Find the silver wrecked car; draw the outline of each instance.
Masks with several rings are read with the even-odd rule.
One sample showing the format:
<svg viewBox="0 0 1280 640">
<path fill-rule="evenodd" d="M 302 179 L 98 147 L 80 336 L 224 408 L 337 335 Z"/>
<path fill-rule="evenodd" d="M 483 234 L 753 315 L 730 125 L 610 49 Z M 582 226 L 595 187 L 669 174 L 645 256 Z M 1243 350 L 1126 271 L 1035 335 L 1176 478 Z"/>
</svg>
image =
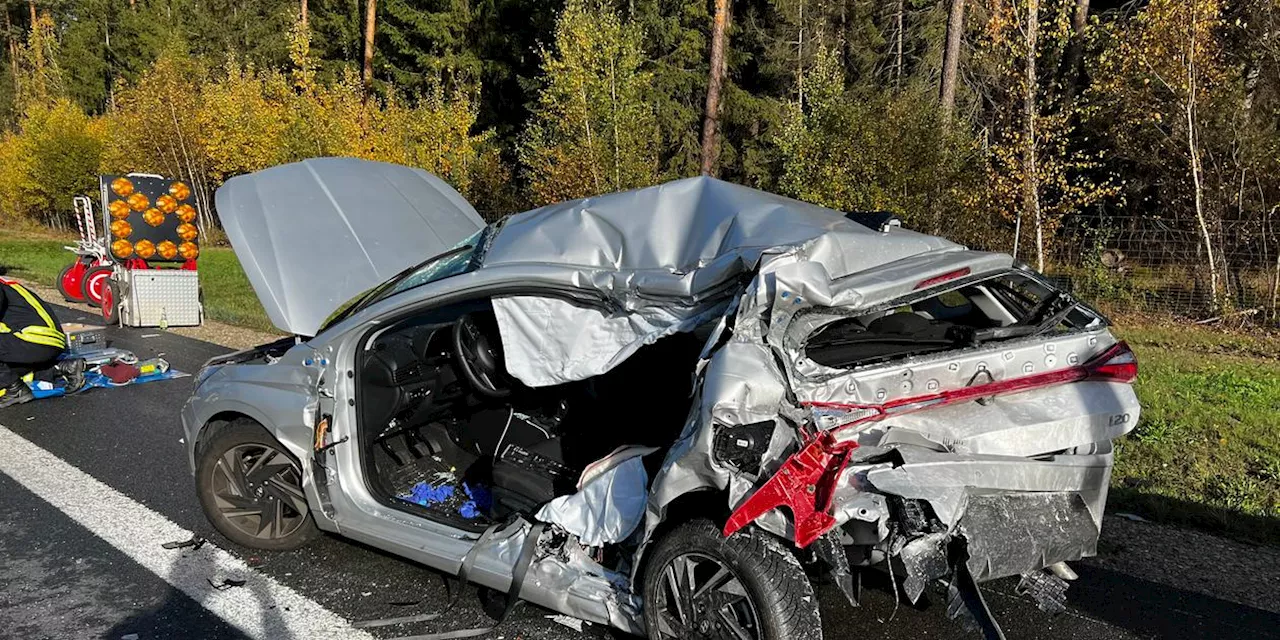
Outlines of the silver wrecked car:
<svg viewBox="0 0 1280 640">
<path fill-rule="evenodd" d="M 705 177 L 543 207 L 487 226 L 459 194 L 425 171 L 336 157 L 281 166 L 230 180 L 215 196 L 224 227 L 272 322 L 295 337 L 209 361 L 181 413 L 201 504 L 215 527 L 236 544 L 288 550 L 328 530 L 570 616 L 657 638 L 821 638 L 819 610 L 808 575 L 824 572 L 856 604 L 859 567 L 883 567 L 913 601 L 931 593 L 990 639 L 1002 636 L 976 585 L 1010 575 L 1048 611 L 1061 608 L 1072 561 L 1095 553 L 1113 460 L 1112 443 L 1138 421 L 1135 357 L 1099 314 L 1004 254 L 972 251 L 941 238 L 902 229 L 884 216 L 839 212 Z"/>
</svg>

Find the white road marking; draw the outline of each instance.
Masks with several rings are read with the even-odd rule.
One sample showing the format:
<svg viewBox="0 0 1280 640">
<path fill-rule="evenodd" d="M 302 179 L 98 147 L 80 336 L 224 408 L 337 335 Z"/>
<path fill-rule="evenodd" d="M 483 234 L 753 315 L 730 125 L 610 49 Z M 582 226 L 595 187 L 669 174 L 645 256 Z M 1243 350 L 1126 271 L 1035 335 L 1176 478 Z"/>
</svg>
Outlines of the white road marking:
<svg viewBox="0 0 1280 640">
<path fill-rule="evenodd" d="M 373 639 L 369 633 L 353 629 L 347 621 L 321 605 L 247 566 L 243 561 L 208 542 L 199 549 L 165 550 L 160 546 L 165 542 L 190 539 L 194 534 L 0 425 L 0 473 L 4 473 L 136 562 L 250 637 L 265 639 Z M 219 583 L 226 578 L 246 580 L 244 587 L 215 590 L 207 580 Z"/>
</svg>

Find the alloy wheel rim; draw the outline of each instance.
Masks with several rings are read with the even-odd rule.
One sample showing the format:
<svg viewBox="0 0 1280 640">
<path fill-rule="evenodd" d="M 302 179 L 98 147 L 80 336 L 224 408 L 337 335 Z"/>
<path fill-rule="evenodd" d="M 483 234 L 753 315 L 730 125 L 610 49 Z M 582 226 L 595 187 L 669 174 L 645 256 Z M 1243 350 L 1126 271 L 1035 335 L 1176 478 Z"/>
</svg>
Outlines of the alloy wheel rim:
<svg viewBox="0 0 1280 640">
<path fill-rule="evenodd" d="M 693 638 L 717 640 L 757 640 L 761 637 L 759 616 L 752 600 L 740 578 L 723 562 L 700 553 L 686 553 L 675 557 L 663 568 L 655 605 L 657 614 L 659 636 L 666 638 Z"/>
<path fill-rule="evenodd" d="M 249 443 L 229 448 L 217 461 L 212 471 L 213 495 L 217 509 L 225 520 L 247 535 L 261 539 L 278 539 L 294 534 L 304 523 L 309 510 L 301 485 L 301 474 L 299 468 L 286 454 L 268 445 Z"/>
</svg>

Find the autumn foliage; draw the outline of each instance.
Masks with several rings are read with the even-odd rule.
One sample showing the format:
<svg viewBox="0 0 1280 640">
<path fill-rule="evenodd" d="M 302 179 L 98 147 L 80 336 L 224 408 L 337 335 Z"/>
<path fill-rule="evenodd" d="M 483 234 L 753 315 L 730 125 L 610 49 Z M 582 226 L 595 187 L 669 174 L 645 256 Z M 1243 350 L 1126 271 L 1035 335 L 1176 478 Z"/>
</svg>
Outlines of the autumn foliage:
<svg viewBox="0 0 1280 640">
<path fill-rule="evenodd" d="M 132 83 L 119 82 L 114 92 L 114 107 L 101 116 L 88 116 L 58 91 L 61 71 L 51 64 L 50 50 L 57 47 L 49 24 L 41 24 L 24 48 L 24 80 L 33 88 L 24 95 L 18 127 L 0 138 L 0 216 L 35 220 L 56 226 L 68 225 L 72 195 L 96 191 L 96 173 L 150 172 L 182 178 L 192 185 L 199 203 L 201 226 L 212 226 L 212 192 L 228 177 L 315 156 L 349 156 L 416 166 L 438 175 L 482 203 L 501 190 L 510 177 L 489 132 L 474 132 L 476 117 L 474 96 L 464 91 L 447 91 L 439 84 L 412 98 L 392 93 L 381 97 L 366 96 L 356 77 L 348 73 L 328 82 L 317 81 L 309 54 L 309 34 L 298 28 L 292 34 L 292 70 L 261 69 L 232 55 L 216 67 L 187 54 L 179 45 L 170 46 Z M 482 184 L 485 194 L 474 192 Z"/>
<path fill-rule="evenodd" d="M 235 4 L 139 0 L 135 3 L 38 3 L 49 15 L 34 19 L 9 2 L 0 75 L 0 218 L 67 227 L 72 194 L 92 192 L 97 173 L 144 171 L 180 177 L 194 188 L 203 228 L 217 227 L 212 192 L 231 176 L 313 156 L 353 156 L 421 167 L 446 179 L 490 218 L 550 202 L 639 187 L 700 172 L 839 209 L 893 211 L 910 227 L 950 237 L 977 248 L 1009 252 L 1043 270 L 1137 288 L 1122 268 L 1096 268 L 1101 253 L 1151 253 L 1143 275 L 1196 301 L 1196 314 L 1263 307 L 1280 317 L 1280 179 L 1280 0 L 1147 0 L 1130 4 L 1082 0 L 735 0 L 487 0 L 483 2 L 312 2 L 304 25 L 295 0 Z M 713 44 L 722 22 L 723 76 L 711 73 Z M 374 35 L 368 83 L 358 76 L 370 27 Z M 1144 239 L 1151 229 L 1174 242 L 1156 248 Z"/>
</svg>

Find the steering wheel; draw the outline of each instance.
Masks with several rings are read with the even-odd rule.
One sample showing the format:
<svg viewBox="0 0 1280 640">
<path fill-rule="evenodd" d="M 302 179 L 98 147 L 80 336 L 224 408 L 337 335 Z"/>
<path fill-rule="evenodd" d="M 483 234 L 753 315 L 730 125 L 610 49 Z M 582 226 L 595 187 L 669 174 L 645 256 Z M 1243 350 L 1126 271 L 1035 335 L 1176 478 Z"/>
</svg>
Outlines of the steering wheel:
<svg viewBox="0 0 1280 640">
<path fill-rule="evenodd" d="M 463 375 L 476 391 L 481 395 L 493 398 L 507 397 L 512 391 L 509 379 L 503 367 L 500 347 L 495 348 L 472 314 L 465 314 L 454 324 L 452 333 L 454 350 Z"/>
</svg>

